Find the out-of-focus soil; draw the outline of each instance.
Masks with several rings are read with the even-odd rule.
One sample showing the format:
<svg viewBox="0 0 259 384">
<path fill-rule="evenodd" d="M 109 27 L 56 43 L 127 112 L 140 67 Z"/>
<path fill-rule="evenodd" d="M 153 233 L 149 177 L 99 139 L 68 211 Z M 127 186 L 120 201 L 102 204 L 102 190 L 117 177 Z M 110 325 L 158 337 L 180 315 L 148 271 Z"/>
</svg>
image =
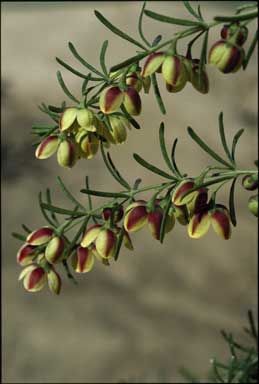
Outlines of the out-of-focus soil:
<svg viewBox="0 0 259 384">
<path fill-rule="evenodd" d="M 81 161 L 70 171 L 58 168 L 55 157 L 45 161 L 36 161 L 31 144 L 35 139 L 29 134 L 32 123 L 49 122 L 37 108 L 41 101 L 58 106 L 64 98 L 54 76 L 59 65 L 55 61 L 55 55 L 83 70 L 82 66 L 71 57 L 66 43 L 71 40 L 83 56 L 94 65 L 98 64 L 99 51 L 104 38 L 109 40 L 107 62 L 109 66 L 135 54 L 134 47 L 110 33 L 94 18 L 93 11 L 97 9 L 116 25 L 136 37 L 137 16 L 141 6 L 141 2 L 90 2 L 32 3 L 26 2 L 13 4 L 2 3 L 2 71 L 3 81 L 2 120 L 3 198 L 2 205 L 3 251 L 2 266 L 3 288 L 3 381 L 7 383 L 93 382 L 116 382 L 123 380 L 157 381 L 162 374 L 165 381 L 176 382 L 183 381 L 178 372 L 179 366 L 186 366 L 204 377 L 209 366 L 209 359 L 214 356 L 227 357 L 226 347 L 219 334 L 220 328 L 231 329 L 237 337 L 241 337 L 247 309 L 256 309 L 257 264 L 256 253 L 256 221 L 247 210 L 248 193 L 237 187 L 236 200 L 238 224 L 230 241 L 220 240 L 212 230 L 199 241 L 188 239 L 186 228 L 179 225 L 167 236 L 163 246 L 153 240 L 146 229 L 133 235 L 135 252 L 123 251 L 118 262 L 107 268 L 98 264 L 91 273 L 78 278 L 79 285 L 75 286 L 64 279 L 61 296 L 55 297 L 46 289 L 38 294 L 27 294 L 17 279 L 20 269 L 16 262 L 16 251 L 21 244 L 10 236 L 11 231 L 19 231 L 23 222 L 33 229 L 44 224 L 37 202 L 38 192 L 48 187 L 52 189 L 55 202 L 61 206 L 70 206 L 58 188 L 55 178 L 59 174 L 74 193 L 84 203 L 85 197 L 78 192 L 83 186 L 85 174 L 89 175 L 92 188 L 99 190 L 121 190 L 107 172 L 99 155 L 90 161 Z M 254 56 L 247 70 L 225 76 L 214 68 L 208 67 L 211 89 L 208 95 L 200 95 L 189 84 L 180 94 L 167 94 L 161 80 L 161 88 L 167 110 L 167 116 L 161 116 L 152 93 L 142 96 L 144 110 L 139 119 L 142 129 L 130 131 L 126 144 L 112 148 L 112 156 L 122 173 L 132 182 L 140 176 L 145 184 L 160 182 L 160 178 L 145 171 L 131 158 L 134 151 L 158 166 L 163 165 L 158 146 L 158 128 L 162 119 L 165 123 L 167 144 L 170 145 L 175 137 L 179 137 L 178 163 L 189 174 L 197 175 L 203 167 L 211 162 L 188 137 L 186 127 L 191 126 L 215 148 L 219 148 L 217 121 L 220 110 L 224 111 L 227 137 L 230 141 L 237 129 L 246 128 L 237 152 L 238 166 L 245 169 L 252 167 L 257 151 L 257 88 L 257 62 Z M 164 14 L 186 17 L 186 11 L 180 2 L 150 2 L 149 8 Z M 176 27 L 145 18 L 146 35 L 150 40 L 163 30 L 163 37 L 167 39 Z M 218 2 L 203 2 L 204 17 L 211 20 L 214 15 L 223 12 Z M 81 80 L 62 69 L 67 84 L 79 97 Z M 209 45 L 219 38 L 219 29 L 210 33 Z M 228 187 L 220 195 L 223 203 L 227 201 Z M 231 6 L 225 11 L 231 14 Z"/>
</svg>

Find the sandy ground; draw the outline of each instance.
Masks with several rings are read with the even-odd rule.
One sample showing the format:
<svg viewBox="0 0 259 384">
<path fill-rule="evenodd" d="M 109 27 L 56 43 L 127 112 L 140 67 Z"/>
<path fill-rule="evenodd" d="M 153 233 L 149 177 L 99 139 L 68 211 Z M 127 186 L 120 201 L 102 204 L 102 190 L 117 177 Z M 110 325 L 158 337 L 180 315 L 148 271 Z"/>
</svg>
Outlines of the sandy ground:
<svg viewBox="0 0 259 384">
<path fill-rule="evenodd" d="M 75 194 L 83 203 L 85 198 L 79 192 L 83 185 L 85 174 L 89 175 L 92 187 L 96 189 L 117 190 L 121 189 L 105 170 L 100 155 L 90 161 L 81 161 L 70 172 L 59 168 L 54 157 L 46 162 L 34 159 L 30 129 L 32 123 L 50 123 L 37 109 L 38 103 L 60 104 L 64 97 L 54 77 L 59 65 L 55 61 L 55 55 L 83 70 L 71 57 L 66 45 L 68 41 L 73 41 L 80 53 L 94 65 L 98 65 L 98 53 L 103 39 L 109 39 L 108 65 L 112 65 L 135 53 L 134 47 L 107 31 L 94 17 L 93 10 L 98 9 L 117 25 L 136 37 L 136 22 L 141 2 L 34 3 L 2 4 L 2 69 L 3 85 L 2 120 L 3 198 L 2 202 L 3 254 L 2 262 L 3 294 L 3 381 L 7 383 L 55 383 L 117 382 L 121 380 L 162 381 L 176 382 L 184 381 L 178 373 L 179 367 L 184 366 L 205 377 L 211 356 L 227 356 L 226 348 L 218 333 L 221 328 L 231 329 L 237 337 L 241 337 L 247 309 L 256 309 L 257 295 L 256 220 L 248 213 L 246 205 L 249 194 L 238 187 L 237 196 L 238 225 L 230 241 L 222 241 L 211 231 L 200 241 L 189 240 L 185 228 L 178 225 L 167 237 L 163 246 L 153 240 L 146 229 L 133 236 L 135 252 L 122 251 L 119 262 L 108 268 L 99 265 L 89 274 L 78 279 L 81 284 L 74 286 L 64 280 L 61 297 L 55 297 L 46 290 L 36 295 L 26 293 L 17 279 L 20 267 L 16 265 L 15 255 L 20 243 L 12 238 L 10 232 L 19 230 L 22 222 L 33 228 L 44 224 L 37 203 L 37 193 L 47 187 L 53 189 L 55 202 L 61 206 L 70 206 L 56 185 L 55 177 L 59 174 Z M 220 111 L 224 110 L 228 141 L 240 127 L 246 129 L 237 152 L 239 168 L 251 168 L 257 152 L 256 128 L 257 110 L 257 62 L 254 56 L 248 69 L 233 75 L 223 75 L 213 68 L 208 69 L 212 91 L 206 96 L 199 94 L 189 85 L 179 94 L 169 94 L 162 90 L 168 113 L 162 118 L 152 94 L 143 97 L 143 113 L 138 120 L 142 126 L 141 131 L 132 130 L 125 145 L 112 148 L 112 155 L 115 162 L 131 182 L 137 177 L 143 178 L 143 184 L 159 182 L 160 178 L 147 172 L 134 162 L 132 155 L 134 151 L 159 166 L 163 165 L 158 146 L 158 128 L 162 119 L 165 123 L 168 146 L 175 137 L 179 138 L 178 161 L 187 173 L 195 175 L 210 161 L 188 138 L 186 127 L 190 125 L 218 149 L 217 117 Z M 151 2 L 149 8 L 162 13 L 183 17 L 187 14 L 180 2 Z M 203 3 L 205 19 L 222 12 L 217 2 Z M 158 22 L 146 19 L 147 38 L 152 38 L 162 30 Z M 81 81 L 62 70 L 69 87 L 79 96 Z M 177 28 L 164 24 L 163 35 L 166 39 Z M 209 41 L 211 45 L 218 37 L 219 30 L 212 31 Z M 228 187 L 221 194 L 222 202 L 227 202 Z M 231 15 L 231 6 L 226 1 L 227 11 Z"/>
</svg>

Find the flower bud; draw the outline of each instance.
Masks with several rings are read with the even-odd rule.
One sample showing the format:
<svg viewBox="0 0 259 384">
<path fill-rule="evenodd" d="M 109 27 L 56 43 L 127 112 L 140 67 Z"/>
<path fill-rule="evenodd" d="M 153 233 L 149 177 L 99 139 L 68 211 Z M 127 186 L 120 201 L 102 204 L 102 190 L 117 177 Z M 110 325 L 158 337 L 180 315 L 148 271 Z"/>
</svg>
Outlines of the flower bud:
<svg viewBox="0 0 259 384">
<path fill-rule="evenodd" d="M 193 215 L 188 225 L 188 234 L 191 238 L 196 239 L 198 239 L 205 235 L 208 231 L 210 226 L 210 218 L 207 211 L 204 211 Z"/>
<path fill-rule="evenodd" d="M 20 275 L 19 280 L 23 278 L 23 284 L 25 289 L 30 292 L 35 292 L 40 291 L 43 287 L 47 279 L 46 274 L 43 268 L 39 267 L 35 264 L 27 266 Z"/>
<path fill-rule="evenodd" d="M 57 263 L 62 261 L 65 247 L 65 242 L 63 238 L 62 237 L 54 236 L 49 242 L 46 248 L 45 253 L 45 257 L 47 261 L 51 264 Z"/>
<path fill-rule="evenodd" d="M 142 72 L 142 77 L 146 78 L 155 72 L 160 70 L 162 64 L 165 58 L 165 54 L 162 52 L 157 52 L 148 56 L 148 57 L 144 64 Z"/>
<path fill-rule="evenodd" d="M 118 223 L 122 218 L 124 213 L 123 208 L 122 206 L 119 206 L 115 208 L 113 214 L 113 221 L 114 223 Z M 103 217 L 105 221 L 108 221 L 110 219 L 112 212 L 112 208 L 104 208 L 102 212 Z"/>
<path fill-rule="evenodd" d="M 258 195 L 254 196 L 251 196 L 249 199 L 248 204 L 248 208 L 250 211 L 254 216 L 258 217 Z"/>
<path fill-rule="evenodd" d="M 92 133 L 88 133 L 88 134 L 84 136 L 80 142 L 80 146 L 81 152 L 80 150 L 80 155 L 84 158 L 90 159 L 93 158 L 98 151 L 99 145 L 99 141 L 97 137 L 93 134 Z"/>
<path fill-rule="evenodd" d="M 139 73 L 135 72 L 131 72 L 133 73 L 129 73 L 126 78 L 126 84 L 131 87 L 135 89 L 139 93 L 142 88 L 142 82 L 140 78 L 139 77 Z"/>
<path fill-rule="evenodd" d="M 208 192 L 209 191 L 205 188 L 201 188 L 197 190 L 196 189 L 196 194 L 192 200 L 188 203 L 187 202 L 187 207 L 189 211 L 190 216 L 192 216 L 192 215 L 200 212 L 207 208 Z"/>
<path fill-rule="evenodd" d="M 94 256 L 92 251 L 88 248 L 84 248 L 80 246 L 77 249 L 76 253 L 72 256 L 72 266 L 76 273 L 84 273 L 89 272 L 92 268 L 94 264 Z"/>
<path fill-rule="evenodd" d="M 229 43 L 223 40 L 219 40 L 211 48 L 209 54 L 209 63 L 215 65 L 221 72 L 226 73 L 233 73 L 237 71 L 241 66 L 245 55 L 243 49 L 239 47 Z"/>
<path fill-rule="evenodd" d="M 231 221 L 229 213 L 226 207 L 225 207 L 221 205 L 217 205 L 214 209 L 209 212 L 210 214 L 210 218 L 214 231 L 222 238 L 226 240 L 230 238 L 231 236 Z"/>
<path fill-rule="evenodd" d="M 26 240 L 30 245 L 37 246 L 47 243 L 51 238 L 54 232 L 52 228 L 47 227 L 43 227 L 37 230 L 36 230 L 30 234 L 28 236 Z"/>
<path fill-rule="evenodd" d="M 186 193 L 194 187 L 195 185 L 194 181 L 190 179 L 186 180 L 183 180 L 175 189 L 172 196 L 172 200 L 173 204 L 179 206 L 184 205 L 190 202 L 196 196 L 198 192 L 196 191 L 191 192 L 191 193 L 184 197 L 183 197 L 185 193 Z"/>
<path fill-rule="evenodd" d="M 248 30 L 246 26 L 242 26 L 240 27 L 237 25 L 235 24 L 231 24 L 233 25 L 224 25 L 221 31 L 221 35 L 222 39 L 226 40 L 230 38 L 235 35 L 235 39 L 234 43 L 235 43 L 240 46 L 244 44 L 247 39 L 248 35 Z"/>
<path fill-rule="evenodd" d="M 188 78 L 188 74 L 185 65 L 183 64 L 183 60 L 179 57 L 175 55 L 171 55 L 173 56 L 167 56 L 164 61 L 162 67 L 162 73 L 163 77 L 168 85 L 167 88 L 170 92 L 177 92 L 183 89 L 186 83 Z"/>
<path fill-rule="evenodd" d="M 195 64 L 197 65 L 194 64 L 190 73 L 190 81 L 194 88 L 199 92 L 203 94 L 207 94 L 209 91 L 209 81 L 207 73 L 205 68 L 202 69 L 201 78 L 201 80 L 199 80 L 199 65 Z"/>
<path fill-rule="evenodd" d="M 54 269 L 50 269 L 47 275 L 48 284 L 50 291 L 58 295 L 60 293 L 61 287 L 61 280 L 60 276 Z"/>
<path fill-rule="evenodd" d="M 95 243 L 96 249 L 100 256 L 105 259 L 113 257 L 116 249 L 117 239 L 117 238 L 115 234 L 112 230 L 108 229 L 102 229 L 99 233 L 95 241 Z"/>
<path fill-rule="evenodd" d="M 255 175 L 245 175 L 242 180 L 242 184 L 243 186 L 246 190 L 250 190 L 252 191 L 258 188 L 258 174 L 253 174 Z"/>
<path fill-rule="evenodd" d="M 120 107 L 124 99 L 124 94 L 120 89 L 120 88 L 116 86 L 112 86 L 112 87 L 107 88 L 101 93 L 99 101 L 101 111 L 106 114 L 109 114 L 117 111 Z"/>
<path fill-rule="evenodd" d="M 113 143 L 116 144 L 121 144 L 125 142 L 127 137 L 127 133 L 126 126 L 124 120 L 126 119 L 124 119 L 119 116 L 110 116 L 109 119 L 112 130 L 110 130 L 110 133 L 113 139 Z"/>
<path fill-rule="evenodd" d="M 147 220 L 147 211 L 145 205 L 146 204 L 141 201 L 136 201 L 127 207 L 125 213 L 124 224 L 124 228 L 125 228 L 127 232 L 134 232 L 139 230 L 146 224 Z"/>
<path fill-rule="evenodd" d="M 17 261 L 20 265 L 24 266 L 32 263 L 32 260 L 35 255 L 35 247 L 27 244 L 25 244 L 18 250 L 17 255 Z"/>
<path fill-rule="evenodd" d="M 86 109 L 79 109 L 77 113 L 77 121 L 80 127 L 90 128 L 91 131 L 96 131 L 95 122 L 96 120 L 94 114 L 91 110 L 84 108 Z"/>
<path fill-rule="evenodd" d="M 130 87 L 129 87 L 127 91 L 125 91 L 125 96 L 124 101 L 123 103 L 127 111 L 130 115 L 136 116 L 140 114 L 141 112 L 141 101 L 140 97 L 138 93 L 134 88 Z"/>
<path fill-rule="evenodd" d="M 71 168 L 75 165 L 77 158 L 77 153 L 75 144 L 71 141 L 71 140 L 67 139 L 61 142 L 58 148 L 57 155 L 57 159 L 60 166 L 64 167 Z"/>
<path fill-rule="evenodd" d="M 58 136 L 54 135 L 50 135 L 40 143 L 36 149 L 35 154 L 36 158 L 41 159 L 46 159 L 50 157 L 55 153 L 57 149 L 59 144 L 59 140 Z"/>
<path fill-rule="evenodd" d="M 85 248 L 87 247 L 95 241 L 97 237 L 101 230 L 102 226 L 98 224 L 94 224 L 86 230 L 81 241 L 80 245 Z"/>
<path fill-rule="evenodd" d="M 148 227 L 152 235 L 156 240 L 160 240 L 160 235 L 161 227 L 163 216 L 163 211 L 161 208 L 157 207 L 154 211 L 148 213 Z M 165 233 L 167 233 L 173 229 L 175 222 L 175 220 L 174 215 L 167 215 L 166 222 Z"/>
</svg>

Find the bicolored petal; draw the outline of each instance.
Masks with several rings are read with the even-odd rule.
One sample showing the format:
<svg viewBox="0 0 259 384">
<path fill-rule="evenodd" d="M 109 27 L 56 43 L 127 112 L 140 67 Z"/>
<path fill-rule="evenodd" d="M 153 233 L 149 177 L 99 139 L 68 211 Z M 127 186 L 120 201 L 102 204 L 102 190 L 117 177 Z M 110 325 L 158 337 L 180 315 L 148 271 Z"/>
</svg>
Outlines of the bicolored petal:
<svg viewBox="0 0 259 384">
<path fill-rule="evenodd" d="M 77 158 L 77 153 L 75 144 L 70 140 L 68 139 L 64 139 L 60 144 L 58 148 L 57 155 L 57 159 L 60 166 L 67 168 L 71 168 L 75 165 Z"/>
<path fill-rule="evenodd" d="M 148 213 L 148 227 L 152 235 L 156 240 L 160 240 L 160 235 L 161 227 L 163 216 L 163 210 L 161 209 L 157 209 L 152 212 Z M 175 222 L 175 220 L 174 215 L 167 215 L 166 222 L 165 233 L 167 233 L 173 229 Z"/>
<path fill-rule="evenodd" d="M 54 233 L 53 229 L 49 227 L 43 227 L 39 229 L 34 231 L 30 234 L 28 236 L 26 240 L 30 245 L 36 246 L 41 245 L 46 243 L 50 240 Z"/>
<path fill-rule="evenodd" d="M 227 208 L 223 208 L 219 207 L 221 208 L 216 208 L 211 212 L 210 213 L 210 218 L 214 231 L 222 238 L 226 240 L 230 238 L 231 236 L 231 222 L 229 214 Z"/>
<path fill-rule="evenodd" d="M 19 275 L 18 280 L 22 280 L 26 275 L 38 267 L 36 263 L 32 263 L 32 264 L 27 265 L 21 272 Z"/>
<path fill-rule="evenodd" d="M 125 212 L 126 213 L 130 211 L 132 209 L 139 206 L 146 206 L 147 202 L 144 200 L 137 200 L 135 201 L 128 206 L 126 207 Z"/>
<path fill-rule="evenodd" d="M 172 90 L 170 91 L 175 92 L 180 91 L 184 87 L 186 83 L 188 78 L 188 74 L 185 66 L 181 58 L 175 55 L 171 55 L 173 56 L 167 56 L 164 61 L 162 67 L 162 74 L 167 84 L 172 86 Z"/>
<path fill-rule="evenodd" d="M 124 228 L 125 228 L 127 232 L 135 232 L 139 230 L 146 224 L 147 220 L 147 211 L 145 206 L 141 205 L 137 206 L 136 206 L 130 210 L 125 214 L 124 223 Z"/>
<path fill-rule="evenodd" d="M 175 217 L 177 220 L 181 225 L 187 225 L 189 222 L 189 215 L 188 210 L 186 205 L 179 205 L 181 206 L 174 205 L 175 211 Z"/>
<path fill-rule="evenodd" d="M 142 73 L 142 77 L 146 78 L 158 70 L 161 66 L 165 58 L 165 54 L 162 52 L 157 52 L 155 53 L 150 55 L 145 62 L 143 68 Z"/>
<path fill-rule="evenodd" d="M 137 72 L 133 72 L 129 74 L 128 74 L 126 78 L 126 84 L 133 88 L 139 93 L 142 87 L 142 82 L 140 78 L 139 79 L 139 74 Z"/>
<path fill-rule="evenodd" d="M 109 229 L 102 229 L 99 233 L 96 239 L 95 244 L 97 252 L 99 253 L 101 257 L 105 258 L 105 259 L 113 257 L 116 249 L 117 239 L 117 238 L 114 232 Z"/>
<path fill-rule="evenodd" d="M 95 117 L 93 112 L 91 110 L 87 109 L 79 109 L 77 113 L 77 121 L 79 125 L 79 126 L 83 127 L 94 126 L 95 121 Z"/>
<path fill-rule="evenodd" d="M 32 292 L 36 292 L 40 291 L 43 287 L 45 283 L 47 278 L 46 273 L 43 268 L 39 267 L 37 267 L 25 275 L 23 282 L 24 287 L 27 291 Z"/>
<path fill-rule="evenodd" d="M 100 108 L 103 113 L 108 114 L 115 112 L 119 109 L 124 99 L 124 93 L 121 91 L 119 87 L 113 86 L 106 89 L 101 93 L 99 101 Z"/>
<path fill-rule="evenodd" d="M 17 255 L 17 261 L 20 265 L 24 266 L 29 264 L 31 263 L 33 258 L 35 255 L 35 247 L 27 244 L 25 244 L 18 250 Z"/>
<path fill-rule="evenodd" d="M 125 126 L 123 120 L 120 119 L 120 117 L 114 116 L 110 116 L 109 120 L 111 125 L 112 130 L 110 130 L 110 133 L 113 138 L 114 143 L 117 144 L 121 144 L 125 142 L 127 137 L 127 131 Z"/>
<path fill-rule="evenodd" d="M 83 138 L 80 142 L 81 153 L 82 157 L 89 159 L 93 158 L 96 154 L 98 152 L 99 146 L 99 140 L 94 134 L 88 133 L 88 134 L 83 137 Z"/>
<path fill-rule="evenodd" d="M 123 103 L 127 111 L 130 115 L 136 116 L 140 114 L 141 112 L 141 99 L 138 93 L 134 88 L 130 87 L 124 94 L 125 95 Z"/>
<path fill-rule="evenodd" d="M 209 63 L 215 65 L 221 72 L 226 73 L 233 73 L 237 71 L 241 66 L 245 55 L 243 48 L 230 44 L 224 40 L 220 40 L 215 43 L 211 48 L 209 54 Z"/>
<path fill-rule="evenodd" d="M 54 236 L 49 242 L 45 250 L 45 257 L 47 261 L 51 264 L 57 263 L 62 261 L 65 247 L 65 242 L 63 238 L 62 237 Z"/>
<path fill-rule="evenodd" d="M 257 174 L 251 175 L 245 175 L 242 180 L 242 186 L 247 190 L 252 191 L 258 188 L 258 172 Z"/>
<path fill-rule="evenodd" d="M 81 241 L 80 245 L 85 248 L 87 247 L 95 241 L 102 228 L 102 226 L 98 224 L 94 224 L 86 230 Z"/>
<path fill-rule="evenodd" d="M 94 256 L 92 251 L 88 248 L 84 248 L 80 246 L 77 249 L 76 253 L 73 255 L 72 260 L 72 266 L 76 273 L 84 273 L 89 272 L 92 268 L 94 264 Z"/>
<path fill-rule="evenodd" d="M 61 287 L 62 282 L 61 281 L 60 275 L 52 268 L 47 274 L 48 285 L 51 292 L 52 292 L 58 295 L 60 293 Z"/>
<path fill-rule="evenodd" d="M 197 196 L 197 191 L 192 192 L 184 197 L 183 197 L 185 193 L 186 193 L 193 188 L 195 184 L 194 181 L 189 179 L 190 180 L 183 180 L 175 189 L 172 196 L 172 200 L 173 204 L 180 206 L 180 205 L 184 205 L 188 203 L 193 199 L 196 194 Z"/>
<path fill-rule="evenodd" d="M 123 207 L 121 206 L 119 206 L 115 208 L 113 214 L 113 221 L 114 223 L 118 223 L 122 218 L 124 213 Z M 106 221 L 110 219 L 112 212 L 112 208 L 104 208 L 102 212 L 102 217 L 103 215 L 104 220 L 107 220 Z"/>
<path fill-rule="evenodd" d="M 35 154 L 36 158 L 41 159 L 46 159 L 50 157 L 55 153 L 57 149 L 59 144 L 59 140 L 58 136 L 54 135 L 50 135 L 40 143 L 36 149 Z"/>
<path fill-rule="evenodd" d="M 72 126 L 76 119 L 78 111 L 78 110 L 79 109 L 71 107 L 73 108 L 67 108 L 62 114 L 59 122 L 59 126 L 61 131 L 64 131 L 72 127 Z"/>
<path fill-rule="evenodd" d="M 190 221 L 188 225 L 188 234 L 191 238 L 198 239 L 205 235 L 208 231 L 210 226 L 210 217 L 208 213 L 209 212 L 201 212 L 203 213 L 198 213 L 193 216 Z"/>
<path fill-rule="evenodd" d="M 256 196 L 251 196 L 249 199 L 248 204 L 248 208 L 249 210 L 254 216 L 258 217 L 258 195 L 254 195 Z"/>
<path fill-rule="evenodd" d="M 193 199 L 188 203 L 187 204 L 188 212 L 189 210 L 189 215 L 191 216 L 204 210 L 207 206 L 208 194 L 208 190 L 205 188 L 201 188 L 197 190 L 196 189 L 196 194 L 195 194 Z"/>
<path fill-rule="evenodd" d="M 248 35 L 248 28 L 245 26 L 240 26 L 234 23 L 229 25 L 224 25 L 222 29 L 221 30 L 221 35 L 222 39 L 226 40 L 235 35 L 235 43 L 240 46 L 244 44 L 244 43 L 247 39 Z"/>
</svg>

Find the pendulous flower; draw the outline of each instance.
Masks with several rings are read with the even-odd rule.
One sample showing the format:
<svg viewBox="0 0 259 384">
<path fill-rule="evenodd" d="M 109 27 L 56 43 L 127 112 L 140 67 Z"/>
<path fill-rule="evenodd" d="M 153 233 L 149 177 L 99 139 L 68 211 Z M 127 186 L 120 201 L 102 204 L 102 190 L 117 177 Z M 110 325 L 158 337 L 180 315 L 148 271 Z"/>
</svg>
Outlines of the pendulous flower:
<svg viewBox="0 0 259 384">
<path fill-rule="evenodd" d="M 251 196 L 249 199 L 248 204 L 248 208 L 249 210 L 254 216 L 258 217 L 258 195 L 254 195 L 256 196 Z"/>
<path fill-rule="evenodd" d="M 41 267 L 40 267 L 36 264 L 30 264 L 23 269 L 19 276 L 19 280 L 23 280 L 23 284 L 25 289 L 30 292 L 37 292 L 41 290 L 44 286 L 44 285 L 47 280 L 47 276 L 45 270 Z"/>
<path fill-rule="evenodd" d="M 248 190 L 252 191 L 258 188 L 258 174 L 253 174 L 255 175 L 245 175 L 242 180 L 242 184 L 245 189 Z"/>
<path fill-rule="evenodd" d="M 52 237 L 54 233 L 54 231 L 52 228 L 45 226 L 46 227 L 42 227 L 39 229 L 34 231 L 27 236 L 26 241 L 29 244 L 33 246 L 37 246 L 42 245 L 48 242 Z"/>
<path fill-rule="evenodd" d="M 57 155 L 57 159 L 60 166 L 67 168 L 72 168 L 75 164 L 78 158 L 78 155 L 76 147 L 76 143 L 75 143 L 70 139 L 64 139 L 60 144 L 58 148 Z"/>
<path fill-rule="evenodd" d="M 165 57 L 165 58 L 162 65 L 162 75 L 166 82 L 167 90 L 170 92 L 177 92 L 183 89 L 186 84 L 188 78 L 188 74 L 182 58 L 180 56 L 176 55 L 169 55 Z"/>
<path fill-rule="evenodd" d="M 232 73 L 237 72 L 240 68 L 242 64 L 243 60 L 245 56 L 243 48 L 240 47 L 224 40 L 220 40 L 215 43 L 211 48 L 209 52 L 209 63 L 215 65 L 221 72 L 226 73 Z"/>
<path fill-rule="evenodd" d="M 45 251 L 45 257 L 47 261 L 51 264 L 53 264 L 61 262 L 63 259 L 65 247 L 65 239 L 62 237 L 54 236 L 48 243 L 46 248 Z"/>
<path fill-rule="evenodd" d="M 63 131 L 70 129 L 71 130 L 76 130 L 76 131 L 81 127 L 85 128 L 88 131 L 92 131 L 92 132 L 96 131 L 96 119 L 94 114 L 91 110 L 86 108 L 80 109 L 74 107 L 70 107 L 65 110 L 62 114 L 60 118 L 59 125 L 60 130 Z"/>
<path fill-rule="evenodd" d="M 124 99 L 124 92 L 120 90 L 121 89 L 117 86 L 112 86 L 103 90 L 100 96 L 99 103 L 101 111 L 106 114 L 110 114 L 117 111 L 120 107 Z"/>
<path fill-rule="evenodd" d="M 50 135 L 41 142 L 37 147 L 35 153 L 36 158 L 41 159 L 46 159 L 50 157 L 57 151 L 58 147 L 60 141 L 58 136 L 56 135 Z"/>
</svg>

